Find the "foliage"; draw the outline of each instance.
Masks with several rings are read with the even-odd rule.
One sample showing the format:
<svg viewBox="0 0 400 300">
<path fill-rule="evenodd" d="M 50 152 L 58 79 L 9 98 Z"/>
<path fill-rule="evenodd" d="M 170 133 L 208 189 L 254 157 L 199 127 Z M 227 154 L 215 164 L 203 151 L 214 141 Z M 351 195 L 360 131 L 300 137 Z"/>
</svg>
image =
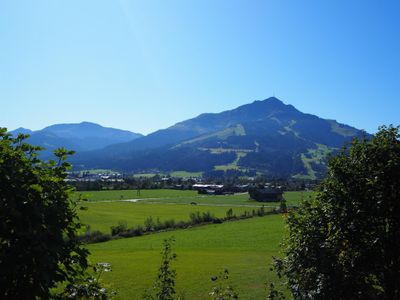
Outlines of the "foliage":
<svg viewBox="0 0 400 300">
<path fill-rule="evenodd" d="M 234 291 L 233 287 L 229 284 L 229 271 L 225 268 L 223 272 L 222 272 L 217 276 L 212 276 L 211 279 L 212 281 L 216 282 L 217 285 L 213 287 L 211 292 L 209 293 L 210 299 L 215 300 L 223 300 L 234 299 L 238 299 L 238 294 Z"/>
<path fill-rule="evenodd" d="M 260 216 L 260 217 L 265 215 L 265 209 L 263 204 L 262 207 L 257 210 L 257 215 Z"/>
<path fill-rule="evenodd" d="M 279 209 L 281 213 L 287 213 L 287 207 L 286 200 L 283 196 L 280 201 L 280 207 Z"/>
<path fill-rule="evenodd" d="M 56 299 L 87 299 L 106 300 L 112 298 L 115 294 L 115 292 L 105 288 L 101 283 L 100 278 L 103 272 L 111 272 L 111 264 L 104 262 L 102 263 L 98 263 L 93 267 L 93 271 L 98 274 L 95 276 L 87 274 L 81 278 L 76 278 L 73 283 L 67 285 L 64 290 L 61 294 L 56 296 Z"/>
<path fill-rule="evenodd" d="M 126 231 L 128 229 L 127 222 L 125 221 L 120 221 L 119 220 L 118 225 L 114 226 L 111 227 L 111 235 L 113 236 L 117 235 L 122 232 Z"/>
<path fill-rule="evenodd" d="M 146 218 L 144 224 L 145 229 L 146 231 L 150 231 L 153 230 L 154 226 L 154 222 L 152 216 L 150 216 Z"/>
<path fill-rule="evenodd" d="M 338 155 L 330 160 L 328 175 L 321 185 L 316 199 L 305 199 L 297 213 L 290 214 L 288 220 L 289 234 L 284 251 L 285 256 L 283 260 L 277 260 L 278 273 L 287 277 L 290 290 L 295 299 L 400 299 L 400 155 L 399 128 L 389 127 L 380 127 L 379 132 L 371 139 L 354 140 L 350 148 L 344 150 Z"/>
<path fill-rule="evenodd" d="M 283 292 L 275 287 L 275 284 L 271 282 L 272 283 L 267 284 L 266 289 L 268 293 L 267 298 L 269 300 L 282 300 L 286 299 L 286 298 Z"/>
<path fill-rule="evenodd" d="M 173 237 L 163 240 L 163 245 L 161 266 L 159 267 L 158 274 L 152 289 L 145 292 L 144 298 L 147 299 L 170 300 L 174 299 L 174 295 L 176 294 L 175 287 L 175 282 L 176 272 L 173 268 L 172 270 L 170 265 L 172 261 L 176 260 L 176 254 L 172 252 L 172 245 L 175 241 Z"/>
<path fill-rule="evenodd" d="M 108 241 L 112 238 L 110 234 L 106 234 L 101 232 L 102 231 L 95 230 L 93 231 L 86 231 L 84 235 L 79 236 L 79 240 L 84 243 L 98 243 Z"/>
<path fill-rule="evenodd" d="M 208 211 L 201 213 L 198 211 L 194 212 L 193 212 L 189 214 L 190 221 L 188 224 L 196 225 L 199 224 L 215 222 L 216 223 L 221 223 L 223 220 L 216 217 L 210 212 Z"/>
<path fill-rule="evenodd" d="M 71 280 L 75 277 L 82 274 L 87 265 L 87 250 L 82 248 L 77 238 L 77 231 L 80 227 L 73 202 L 69 196 L 71 189 L 65 180 L 67 170 L 71 167 L 65 160 L 72 152 L 62 148 L 55 151 L 56 160 L 42 161 L 38 158 L 38 152 L 42 148 L 31 146 L 23 141 L 29 136 L 20 134 L 17 138 L 12 138 L 3 127 L 0 131 L 0 247 L 0 297 L 4 299 L 31 299 L 35 297 L 48 298 L 50 294 L 50 288 L 54 287 L 56 283 L 67 280 Z"/>
</svg>

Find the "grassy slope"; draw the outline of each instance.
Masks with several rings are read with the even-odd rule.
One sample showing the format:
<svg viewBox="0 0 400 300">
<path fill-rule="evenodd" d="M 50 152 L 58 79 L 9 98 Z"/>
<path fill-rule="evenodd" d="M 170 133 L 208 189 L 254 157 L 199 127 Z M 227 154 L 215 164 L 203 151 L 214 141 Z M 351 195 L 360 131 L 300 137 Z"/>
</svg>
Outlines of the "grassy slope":
<svg viewBox="0 0 400 300">
<path fill-rule="evenodd" d="M 176 221 L 189 220 L 189 214 L 196 211 L 203 212 L 207 212 L 208 211 L 218 217 L 222 217 L 226 216 L 226 211 L 230 208 L 223 206 L 190 205 L 168 204 L 151 204 L 141 203 L 119 202 L 103 202 L 84 204 L 89 210 L 79 211 L 79 216 L 82 223 L 90 225 L 92 230 L 99 230 L 105 233 L 110 233 L 110 227 L 117 225 L 119 221 L 126 221 L 128 226 L 131 227 L 138 225 L 143 225 L 146 218 L 152 216 L 153 220 L 156 221 L 157 217 L 162 221 L 173 219 Z M 240 207 L 234 207 L 233 212 L 238 215 L 242 213 L 246 210 L 251 211 L 252 208 Z"/>
<path fill-rule="evenodd" d="M 105 274 L 103 278 L 105 282 L 110 282 L 113 287 L 119 291 L 118 299 L 140 299 L 144 289 L 150 286 L 155 278 L 160 261 L 161 240 L 174 235 L 176 242 L 173 248 L 179 258 L 172 264 L 177 271 L 177 291 L 183 291 L 187 299 L 208 299 L 207 295 L 212 286 L 210 276 L 214 275 L 224 268 L 229 268 L 233 285 L 240 294 L 240 299 L 261 299 L 265 297 L 264 283 L 275 276 L 269 270 L 270 258 L 278 253 L 278 246 L 284 234 L 283 218 L 280 214 L 261 218 L 257 218 L 215 225 L 209 225 L 195 228 L 126 239 L 122 239 L 88 246 L 92 254 L 90 258 L 92 262 L 106 261 L 112 263 L 113 271 Z"/>
<path fill-rule="evenodd" d="M 141 199 L 147 199 L 145 203 L 186 203 L 188 204 L 192 202 L 212 204 L 245 205 L 261 205 L 263 204 L 249 199 L 249 195 L 247 193 L 224 196 L 209 196 L 199 195 L 196 191 L 190 190 L 183 190 L 185 191 L 177 190 L 162 189 L 158 190 L 141 190 L 139 197 L 136 190 L 122 190 L 100 191 L 74 192 L 73 199 L 77 200 L 80 194 L 81 195 L 88 198 L 90 202 L 119 200 L 134 199 L 140 198 Z M 283 193 L 288 205 L 296 205 L 302 197 L 307 197 L 314 192 L 309 191 L 292 191 Z M 271 203 L 271 205 L 278 205 L 275 203 Z M 269 203 L 264 204 L 269 205 Z"/>
<path fill-rule="evenodd" d="M 201 204 L 218 204 L 231 206 L 238 205 L 259 206 L 263 205 L 268 206 L 277 206 L 280 204 L 275 202 L 265 203 L 259 202 L 249 199 L 249 195 L 246 193 L 242 194 L 239 194 L 223 196 L 200 196 L 175 198 L 174 197 L 168 198 L 162 198 L 145 200 L 146 203 L 187 203 L 195 202 Z M 313 195 L 313 192 L 309 191 L 303 191 L 305 192 L 298 191 L 290 192 L 285 192 L 284 196 L 287 202 L 287 205 L 297 205 L 301 199 Z"/>
<path fill-rule="evenodd" d="M 236 152 L 236 157 L 234 161 L 229 164 L 223 165 L 218 165 L 213 168 L 216 170 L 220 170 L 224 171 L 231 170 L 241 170 L 245 171 L 246 170 L 242 168 L 237 165 L 240 159 L 241 158 L 246 156 L 248 154 L 245 152 Z"/>
<path fill-rule="evenodd" d="M 140 190 L 140 195 L 138 195 L 137 190 L 118 190 L 96 191 L 91 191 L 75 192 L 73 195 L 73 199 L 76 200 L 78 199 L 80 195 L 87 198 L 91 201 L 96 201 L 115 200 L 126 199 L 149 198 L 174 197 L 178 197 L 197 196 L 197 191 L 186 190 L 180 191 L 182 190 L 162 189 L 154 189 L 152 190 Z"/>
<path fill-rule="evenodd" d="M 267 206 L 278 206 L 278 203 L 262 203 L 250 200 L 248 194 L 239 194 L 232 196 L 199 196 L 185 197 L 181 195 L 189 194 L 184 191 L 166 190 L 145 190 L 140 194 L 154 197 L 158 194 L 158 199 L 157 197 L 135 203 L 118 201 L 110 202 L 106 202 L 94 201 L 81 204 L 89 209 L 87 210 L 79 210 L 78 212 L 82 223 L 90 225 L 92 230 L 99 230 L 105 233 L 110 233 L 110 226 L 115 226 L 121 221 L 125 221 L 131 227 L 138 225 L 143 225 L 144 221 L 147 217 L 152 216 L 155 222 L 158 216 L 162 222 L 168 219 L 174 219 L 175 221 L 188 220 L 190 213 L 198 211 L 203 212 L 211 211 L 217 217 L 225 217 L 227 209 L 232 208 L 234 213 L 238 215 L 242 213 L 246 210 L 250 212 L 264 204 Z M 121 193 L 132 191 L 108 191 L 106 192 L 93 192 L 93 199 L 98 200 L 100 199 L 107 200 L 119 199 Z M 287 192 L 284 194 L 288 205 L 293 205 L 298 203 L 301 198 L 310 196 L 312 192 Z M 176 194 L 181 196 L 175 197 L 160 197 L 163 195 L 170 195 Z M 191 202 L 195 202 L 199 205 L 190 205 Z"/>
<path fill-rule="evenodd" d="M 299 179 L 315 179 L 317 178 L 316 173 L 313 169 L 312 167 L 312 163 L 318 164 L 321 165 L 325 164 L 330 153 L 332 152 L 333 148 L 329 148 L 325 145 L 319 144 L 317 144 L 317 149 L 308 149 L 308 152 L 306 153 L 301 154 L 301 157 L 303 164 L 307 171 L 307 174 L 298 174 L 292 177 Z"/>
<path fill-rule="evenodd" d="M 197 172 L 179 171 L 175 171 L 170 173 L 170 175 L 173 177 L 188 178 L 197 177 L 201 177 L 203 173 L 204 172 Z"/>
</svg>

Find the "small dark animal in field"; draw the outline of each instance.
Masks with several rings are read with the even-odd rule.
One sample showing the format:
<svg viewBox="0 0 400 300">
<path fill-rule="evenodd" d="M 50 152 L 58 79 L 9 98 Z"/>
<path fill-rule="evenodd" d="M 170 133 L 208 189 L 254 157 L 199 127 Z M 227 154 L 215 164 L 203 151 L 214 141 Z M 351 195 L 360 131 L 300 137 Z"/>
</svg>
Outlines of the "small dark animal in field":
<svg viewBox="0 0 400 300">
<path fill-rule="evenodd" d="M 197 205 L 197 203 L 196 202 L 192 202 L 189 204 L 193 205 Z"/>
</svg>

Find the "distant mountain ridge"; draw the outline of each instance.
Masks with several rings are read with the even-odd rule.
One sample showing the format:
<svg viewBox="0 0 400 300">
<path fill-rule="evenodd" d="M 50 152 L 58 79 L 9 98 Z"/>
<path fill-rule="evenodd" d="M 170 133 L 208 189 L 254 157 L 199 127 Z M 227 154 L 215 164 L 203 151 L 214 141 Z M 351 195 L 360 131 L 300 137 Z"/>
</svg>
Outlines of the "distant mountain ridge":
<svg viewBox="0 0 400 300">
<path fill-rule="evenodd" d="M 108 146 L 103 149 L 80 153 L 72 159 L 77 167 L 90 168 L 110 168 L 134 172 L 154 171 L 169 172 L 176 171 L 201 172 L 211 176 L 230 175 L 235 176 L 255 174 L 264 174 L 270 176 L 305 178 L 317 178 L 322 176 L 326 169 L 326 159 L 329 154 L 336 151 L 353 138 L 366 134 L 362 130 L 331 120 L 322 119 L 314 115 L 302 113 L 291 105 L 287 105 L 275 97 L 258 101 L 219 113 L 206 113 L 131 141 Z"/>
<path fill-rule="evenodd" d="M 21 127 L 18 128 L 10 132 L 14 135 L 23 134 L 31 134 L 33 131 L 32 130 Z"/>
<path fill-rule="evenodd" d="M 59 147 L 64 147 L 71 150 L 82 151 L 87 151 L 104 148 L 109 145 L 119 143 L 131 141 L 143 136 L 141 134 L 130 132 L 130 131 L 104 127 L 98 124 L 89 122 L 80 122 L 82 123 L 57 124 L 46 127 L 42 130 L 34 131 L 27 129 L 21 127 L 10 132 L 14 135 L 21 133 L 30 135 L 29 139 L 29 143 L 41 146 L 45 148 L 44 155 L 48 155 L 55 149 Z"/>
</svg>

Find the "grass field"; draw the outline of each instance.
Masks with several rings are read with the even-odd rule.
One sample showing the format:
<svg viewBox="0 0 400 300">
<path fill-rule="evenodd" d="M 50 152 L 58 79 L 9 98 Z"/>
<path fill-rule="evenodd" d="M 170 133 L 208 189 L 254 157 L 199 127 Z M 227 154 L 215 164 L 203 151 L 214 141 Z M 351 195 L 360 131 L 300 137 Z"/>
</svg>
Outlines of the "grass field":
<svg viewBox="0 0 400 300">
<path fill-rule="evenodd" d="M 231 170 L 242 170 L 242 168 L 238 166 L 238 163 L 241 158 L 246 156 L 249 153 L 245 152 L 236 152 L 236 157 L 234 161 L 228 164 L 224 165 L 218 165 L 213 168 L 216 170 L 220 170 L 224 171 Z M 245 171 L 244 168 L 243 170 Z"/>
<path fill-rule="evenodd" d="M 160 253 L 162 240 L 173 235 L 176 241 L 173 249 L 177 256 L 177 261 L 172 263 L 172 267 L 177 269 L 177 277 L 176 286 L 179 293 L 183 293 L 186 299 L 208 299 L 208 294 L 213 286 L 210 277 L 218 274 L 224 267 L 229 269 L 232 285 L 239 294 L 239 299 L 262 299 L 266 297 L 264 282 L 276 278 L 269 270 L 272 257 L 278 255 L 278 246 L 284 234 L 283 218 L 280 214 L 257 218 L 215 225 L 209 225 L 171 232 L 167 232 L 140 237 L 116 240 L 103 243 L 88 245 L 91 254 L 90 258 L 91 262 L 110 262 L 114 271 L 104 274 L 103 279 L 119 292 L 117 299 L 142 299 L 143 292 L 146 287 L 150 287 L 155 278 L 161 259 Z"/>
<path fill-rule="evenodd" d="M 240 299 L 265 299 L 266 295 L 264 283 L 275 276 L 269 269 L 272 257 L 279 255 L 279 245 L 284 235 L 284 220 L 282 215 L 271 215 L 263 217 L 256 217 L 246 220 L 234 221 L 152 234 L 138 237 L 119 239 L 87 246 L 91 253 L 90 262 L 110 262 L 114 271 L 104 274 L 103 280 L 118 291 L 117 299 L 141 299 L 146 287 L 150 287 L 154 280 L 161 259 L 160 252 L 163 239 L 174 236 L 176 243 L 173 248 L 179 258 L 172 264 L 178 273 L 176 285 L 178 292 L 184 294 L 186 299 L 208 299 L 208 295 L 213 285 L 209 277 L 217 274 L 225 268 L 229 269 L 232 284 L 239 293 Z M 164 190 L 142 190 L 140 197 L 134 191 L 110 191 L 88 192 L 90 201 L 81 203 L 77 206 L 87 206 L 88 210 L 78 210 L 82 222 L 91 226 L 92 230 L 99 230 L 109 234 L 111 226 L 117 225 L 119 221 L 126 221 L 129 227 L 143 224 L 145 219 L 151 215 L 155 221 L 158 216 L 161 221 L 168 219 L 175 219 L 175 221 L 188 220 L 190 212 L 198 211 L 202 212 L 209 211 L 218 217 L 224 216 L 230 207 L 236 215 L 246 210 L 256 209 L 263 204 L 277 207 L 278 203 L 262 203 L 250 200 L 248 194 L 238 194 L 231 196 L 200 196 L 194 191 Z M 284 195 L 289 205 L 297 205 L 302 198 L 312 197 L 314 192 L 286 192 Z M 139 202 L 120 201 L 122 195 L 123 200 L 141 198 Z M 80 191 L 73 196 L 78 200 Z M 194 201 L 198 205 L 190 205 Z"/>
<path fill-rule="evenodd" d="M 159 173 L 140 173 L 132 175 L 136 178 L 149 178 L 153 177 L 157 175 L 163 176 L 165 174 Z"/>
<path fill-rule="evenodd" d="M 78 200 L 80 196 L 86 198 L 91 202 L 102 201 L 112 201 L 134 199 L 145 199 L 146 203 L 185 203 L 187 204 L 192 202 L 208 204 L 212 204 L 245 205 L 260 205 L 264 204 L 253 200 L 249 200 L 249 196 L 247 193 L 223 196 L 203 195 L 199 195 L 195 190 L 182 190 L 160 189 L 154 189 L 152 190 L 140 190 L 140 195 L 138 195 L 137 190 L 118 190 L 75 192 L 72 196 L 74 200 Z M 311 191 L 291 191 L 289 192 L 285 192 L 284 195 L 288 205 L 297 205 L 301 199 L 312 196 L 315 193 Z M 265 205 L 277 205 L 277 203 L 265 203 Z"/>
<path fill-rule="evenodd" d="M 280 203 L 262 203 L 250 200 L 248 194 L 239 194 L 227 196 L 199 196 L 196 192 L 192 191 L 162 190 L 145 190 L 141 192 L 142 197 L 149 197 L 137 202 L 120 201 L 120 196 L 123 195 L 125 200 L 136 195 L 136 191 L 110 191 L 90 192 L 90 201 L 81 203 L 78 208 L 82 206 L 87 207 L 87 210 L 78 210 L 79 216 L 83 224 L 90 225 L 92 230 L 99 230 L 105 233 L 109 233 L 111 226 L 115 226 L 121 221 L 126 222 L 129 228 L 138 225 L 143 225 L 146 218 L 151 216 L 154 221 L 158 218 L 162 221 L 173 219 L 176 221 L 188 221 L 190 212 L 210 212 L 217 217 L 225 217 L 227 209 L 232 208 L 234 214 L 239 215 L 246 210 L 250 212 L 254 209 L 264 205 L 268 208 L 276 207 Z M 300 198 L 309 196 L 311 192 L 287 192 L 285 195 L 288 205 L 293 205 L 298 203 Z M 198 205 L 191 205 L 194 201 Z M 76 198 L 80 197 L 75 195 Z"/>
<path fill-rule="evenodd" d="M 170 176 L 175 177 L 184 178 L 201 177 L 203 173 L 204 172 L 195 172 L 179 171 L 175 171 L 170 173 Z"/>
<path fill-rule="evenodd" d="M 147 190 L 140 190 L 140 195 L 137 190 L 117 190 L 95 191 L 87 191 L 81 192 L 81 191 L 73 193 L 73 199 L 78 200 L 80 196 L 87 198 L 90 201 L 99 201 L 128 199 L 149 198 L 159 198 L 197 196 L 197 192 L 192 190 L 185 190 L 159 189 L 151 189 Z"/>
<path fill-rule="evenodd" d="M 151 216 L 155 222 L 158 217 L 162 223 L 162 221 L 173 219 L 176 221 L 185 221 L 189 220 L 189 214 L 196 211 L 203 212 L 210 212 L 217 217 L 225 217 L 229 207 L 221 206 L 193 205 L 171 204 L 151 204 L 141 203 L 119 202 L 98 202 L 85 204 L 88 210 L 79 211 L 79 216 L 82 223 L 90 225 L 92 230 L 99 230 L 105 233 L 110 233 L 110 227 L 116 225 L 121 221 L 125 221 L 129 227 L 133 227 L 137 225 L 143 225 L 146 218 Z M 245 207 L 233 207 L 233 213 L 239 215 L 247 210 L 251 213 L 251 208 Z"/>
</svg>

